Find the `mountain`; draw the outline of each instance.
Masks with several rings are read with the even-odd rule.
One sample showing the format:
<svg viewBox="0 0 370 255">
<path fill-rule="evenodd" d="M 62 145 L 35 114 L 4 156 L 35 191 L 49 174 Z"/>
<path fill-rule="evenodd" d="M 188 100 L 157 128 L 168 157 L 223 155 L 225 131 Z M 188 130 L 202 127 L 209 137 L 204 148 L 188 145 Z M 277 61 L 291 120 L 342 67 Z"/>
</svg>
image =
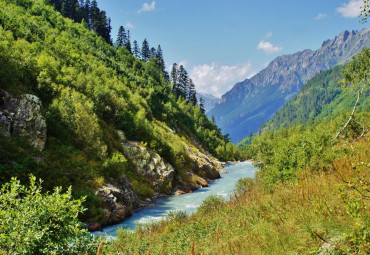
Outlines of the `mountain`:
<svg viewBox="0 0 370 255">
<path fill-rule="evenodd" d="M 205 112 L 207 113 L 214 108 L 217 103 L 219 102 L 220 98 L 218 98 L 209 94 L 198 92 L 196 93 L 197 97 L 198 103 L 201 97 L 202 97 L 204 101 Z"/>
<path fill-rule="evenodd" d="M 321 71 L 326 70 L 336 65 L 348 62 L 354 54 L 358 52 L 363 46 L 370 46 L 370 29 L 364 29 L 360 31 L 344 31 L 333 39 L 325 41 L 317 51 L 306 50 L 292 54 L 278 57 L 270 63 L 267 67 L 251 78 L 238 83 L 229 91 L 221 97 L 220 102 L 206 115 L 210 116 L 214 115 L 216 123 L 221 129 L 224 134 L 229 134 L 232 141 L 236 143 L 249 134 L 257 131 L 262 123 L 271 118 L 275 112 L 279 109 L 295 95 L 298 93 L 302 85 Z"/>
<path fill-rule="evenodd" d="M 357 98 L 357 93 L 344 90 L 340 82 L 343 78 L 342 72 L 343 70 L 343 65 L 339 65 L 327 70 L 319 73 L 302 86 L 300 92 L 276 112 L 272 118 L 267 122 L 262 124 L 258 133 L 263 133 L 272 130 L 278 130 L 300 124 L 304 124 L 308 123 L 317 125 L 318 124 L 329 117 L 337 116 L 339 113 L 349 111 L 353 108 Z M 370 112 L 370 100 L 368 96 L 369 89 L 365 88 L 363 95 L 359 101 L 357 107 L 357 112 Z M 246 137 L 238 144 L 246 147 L 251 141 L 253 137 Z"/>
<path fill-rule="evenodd" d="M 295 97 L 276 112 L 272 119 L 265 124 L 262 125 L 261 132 L 268 130 L 274 130 L 279 129 L 297 124 L 305 124 L 310 121 L 318 122 L 330 115 L 336 115 L 340 112 L 352 109 L 356 101 L 357 97 L 356 91 L 350 92 L 342 88 L 342 84 L 339 83 L 343 78 L 342 72 L 343 68 L 341 64 L 328 70 L 321 72 L 304 84 L 300 92 Z M 356 110 L 362 112 L 370 112 L 370 101 L 368 96 L 369 90 L 366 86 L 363 92 L 363 96 L 359 100 Z"/>
<path fill-rule="evenodd" d="M 44 0 L 34 0 L 22 1 L 10 0 L 0 2 L 0 184 L 7 183 L 13 176 L 26 183 L 30 174 L 42 179 L 44 191 L 50 191 L 57 187 L 72 187 L 74 199 L 86 196 L 84 207 L 89 208 L 79 217 L 86 222 L 99 222 L 103 224 L 113 224 L 121 221 L 135 209 L 148 203 L 154 196 L 177 192 L 189 192 L 207 184 L 207 180 L 219 177 L 218 169 L 223 165 L 215 157 L 225 161 L 239 158 L 238 151 L 198 107 L 175 95 L 162 65 L 154 57 L 147 60 L 138 59 L 125 47 L 114 47 L 88 28 L 85 22 L 77 23 L 71 19 L 65 18 Z"/>
</svg>

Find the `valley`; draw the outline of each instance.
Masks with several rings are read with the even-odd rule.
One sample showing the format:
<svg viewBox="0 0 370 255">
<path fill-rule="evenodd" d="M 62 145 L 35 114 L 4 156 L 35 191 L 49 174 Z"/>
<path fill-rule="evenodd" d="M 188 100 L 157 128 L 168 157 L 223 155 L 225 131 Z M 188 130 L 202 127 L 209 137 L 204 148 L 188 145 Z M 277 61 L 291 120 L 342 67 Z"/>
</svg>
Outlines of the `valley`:
<svg viewBox="0 0 370 255">
<path fill-rule="evenodd" d="M 248 8 L 245 3 L 219 3 L 205 6 L 204 2 L 193 3 L 148 1 L 140 4 L 113 0 L 109 3 L 95 0 L 0 0 L 0 254 L 294 254 L 370 254 L 370 148 L 369 143 L 370 103 L 369 99 L 370 51 L 370 29 L 366 27 L 369 10 L 369 0 L 348 0 L 339 7 L 330 1 L 321 4 L 336 13 L 317 13 L 313 6 L 296 2 L 289 7 L 305 6 L 306 10 L 298 20 L 272 3 L 267 6 L 256 3 Z M 250 17 L 267 19 L 275 31 L 266 32 L 265 22 L 246 22 Z M 276 23 L 264 12 L 257 11 L 262 8 L 284 16 Z M 323 41 L 314 51 L 306 48 L 317 46 L 318 38 L 326 38 L 329 33 L 332 38 Z M 229 15 L 224 24 L 219 23 L 221 15 Z M 281 31 L 283 24 L 296 32 Z M 114 28 L 119 32 L 114 39 L 111 34 Z"/>
</svg>

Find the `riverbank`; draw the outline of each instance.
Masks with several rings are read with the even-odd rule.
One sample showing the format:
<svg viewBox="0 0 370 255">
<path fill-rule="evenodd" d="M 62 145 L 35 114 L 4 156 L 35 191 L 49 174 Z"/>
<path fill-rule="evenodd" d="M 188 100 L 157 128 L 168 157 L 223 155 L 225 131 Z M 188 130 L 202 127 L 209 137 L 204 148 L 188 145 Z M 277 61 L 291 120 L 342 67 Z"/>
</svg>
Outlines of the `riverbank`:
<svg viewBox="0 0 370 255">
<path fill-rule="evenodd" d="M 212 197 L 194 214 L 190 216 L 175 212 L 171 216 L 132 231 L 119 231 L 118 237 L 107 249 L 107 254 L 114 253 L 118 250 L 124 254 L 146 254 L 150 250 L 152 254 L 192 254 L 210 254 L 214 255 L 237 254 L 288 254 L 292 253 L 307 254 L 348 254 L 352 253 L 361 254 L 368 254 L 370 250 L 369 245 L 369 200 L 365 199 L 369 196 L 368 184 L 369 156 L 369 136 L 352 143 L 343 142 L 335 147 L 336 157 L 332 163 L 333 169 L 308 169 L 299 173 L 295 181 L 276 184 L 272 189 L 266 189 L 262 183 L 250 182 L 245 188 L 245 192 L 239 195 L 228 202 Z M 347 148 L 351 148 L 351 154 L 347 154 Z"/>
<path fill-rule="evenodd" d="M 248 177 L 252 178 L 257 170 L 250 162 L 240 162 L 239 164 L 226 167 L 228 174 L 221 174 L 222 178 L 214 181 L 207 187 L 203 187 L 191 193 L 187 193 L 180 196 L 176 195 L 167 196 L 158 198 L 145 208 L 137 210 L 132 216 L 125 219 L 122 223 L 110 226 L 104 228 L 104 232 L 96 233 L 94 234 L 99 235 L 116 236 L 116 231 L 118 228 L 129 229 L 133 230 L 139 225 L 157 221 L 165 218 L 170 211 L 178 211 L 180 210 L 189 214 L 195 212 L 207 197 L 211 195 L 217 195 L 222 197 L 227 200 L 230 198 L 229 193 L 233 191 L 236 183 L 240 178 Z"/>
<path fill-rule="evenodd" d="M 174 186 L 166 192 L 163 192 L 163 189 L 156 189 L 156 190 L 152 197 L 141 199 L 134 193 L 131 183 L 124 176 L 120 179 L 109 178 L 107 183 L 96 192 L 97 196 L 101 198 L 106 207 L 105 218 L 110 219 L 103 224 L 96 222 L 94 222 L 84 225 L 91 232 L 98 231 L 102 231 L 103 228 L 120 223 L 137 211 L 146 208 L 159 198 L 172 195 L 179 195 L 191 193 L 201 188 L 206 187 L 216 179 L 221 178 L 220 170 L 230 164 L 230 162 L 222 162 L 207 153 L 191 147 L 184 144 L 187 150 L 187 153 L 192 162 L 191 173 L 190 171 L 185 173 L 181 176 L 177 176 L 174 181 Z M 159 160 L 154 160 L 156 154 L 144 148 L 139 149 L 142 150 L 148 151 L 147 155 L 155 155 L 149 157 L 146 164 L 150 166 L 155 164 Z M 140 161 L 140 157 L 136 157 L 138 162 Z M 132 143 L 130 148 L 133 148 L 132 144 L 136 144 L 138 146 L 136 143 Z M 139 155 L 139 153 L 129 153 L 131 154 L 135 154 Z"/>
</svg>

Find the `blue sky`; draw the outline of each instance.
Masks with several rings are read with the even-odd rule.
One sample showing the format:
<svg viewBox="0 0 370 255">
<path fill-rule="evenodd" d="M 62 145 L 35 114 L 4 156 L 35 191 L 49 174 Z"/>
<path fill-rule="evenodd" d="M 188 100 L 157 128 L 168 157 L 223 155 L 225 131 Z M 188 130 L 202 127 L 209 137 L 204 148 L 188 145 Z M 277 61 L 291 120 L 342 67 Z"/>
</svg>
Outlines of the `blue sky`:
<svg viewBox="0 0 370 255">
<path fill-rule="evenodd" d="M 358 16 L 362 0 L 266 0 L 262 1 L 250 0 L 98 0 L 99 7 L 112 19 L 112 35 L 114 40 L 120 24 L 131 31 L 131 40 L 138 40 L 140 47 L 142 42 L 146 37 L 151 47 L 161 45 L 168 69 L 174 62 L 184 65 L 194 82 L 198 91 L 220 96 L 230 89 L 237 82 L 246 79 L 264 68 L 268 62 L 280 55 L 293 53 L 306 49 L 318 49 L 324 40 L 331 39 L 344 30 L 359 30 L 369 27 L 369 23 L 360 24 Z"/>
</svg>

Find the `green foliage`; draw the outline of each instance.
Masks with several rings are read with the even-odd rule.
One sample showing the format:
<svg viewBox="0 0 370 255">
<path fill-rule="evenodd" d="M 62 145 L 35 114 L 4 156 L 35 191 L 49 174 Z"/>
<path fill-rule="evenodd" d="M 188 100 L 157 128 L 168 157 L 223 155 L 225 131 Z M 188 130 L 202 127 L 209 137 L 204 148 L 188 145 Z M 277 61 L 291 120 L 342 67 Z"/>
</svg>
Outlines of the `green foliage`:
<svg viewBox="0 0 370 255">
<path fill-rule="evenodd" d="M 200 204 L 198 211 L 206 213 L 217 210 L 226 205 L 226 201 L 222 196 L 216 195 L 211 195 L 204 199 L 204 200 L 201 205 Z"/>
<path fill-rule="evenodd" d="M 187 218 L 188 220 L 189 215 L 185 212 L 180 210 L 181 211 L 172 211 L 168 212 L 168 214 L 165 220 L 169 222 L 183 223 Z"/>
<path fill-rule="evenodd" d="M 132 183 L 132 187 L 136 194 L 138 194 L 141 199 L 149 198 L 153 197 L 154 193 L 154 191 L 151 187 L 147 186 L 149 185 L 144 183 L 140 183 L 136 180 L 133 180 Z"/>
<path fill-rule="evenodd" d="M 368 83 L 368 78 L 370 74 L 370 47 L 363 47 L 361 51 L 357 55 L 353 57 L 353 60 L 346 64 L 345 68 L 343 71 L 344 76 L 343 83 L 349 83 L 357 89 L 367 85 Z"/>
<path fill-rule="evenodd" d="M 121 177 L 130 170 L 129 164 L 128 163 L 126 159 L 121 153 L 115 152 L 112 156 L 112 157 L 105 161 L 103 165 L 104 169 L 102 174 L 106 177 L 110 177 L 116 179 L 117 179 Z"/>
<path fill-rule="evenodd" d="M 276 112 L 273 118 L 261 127 L 262 131 L 267 129 L 274 130 L 290 126 L 294 124 L 304 124 L 314 119 L 323 112 L 324 112 L 330 103 L 334 100 L 340 97 L 340 95 L 344 93 L 341 87 L 338 83 L 343 78 L 342 74 L 343 66 L 337 66 L 331 69 L 320 73 L 303 85 L 301 91 L 289 102 Z M 338 101 L 334 105 L 338 105 Z M 339 111 L 344 109 L 340 108 Z"/>
<path fill-rule="evenodd" d="M 0 220 L 2 223 L 0 226 L 0 251 L 5 251 L 12 254 L 83 254 L 86 252 L 94 252 L 97 248 L 97 242 L 93 237 L 88 237 L 86 232 L 77 218 L 78 214 L 84 211 L 81 205 L 83 200 L 72 200 L 71 187 L 63 194 L 60 188 L 55 188 L 54 192 L 43 194 L 41 191 L 41 182 L 37 183 L 35 177 L 30 176 L 30 186 L 26 187 L 20 184 L 18 180 L 14 178 L 8 183 L 2 186 L 0 194 Z"/>
<path fill-rule="evenodd" d="M 236 194 L 240 195 L 246 192 L 249 192 L 253 186 L 254 184 L 255 186 L 255 180 L 252 178 L 242 178 L 238 180 L 235 186 L 235 190 Z"/>
<path fill-rule="evenodd" d="M 153 196 L 153 189 L 149 186 L 150 181 L 136 173 L 135 166 L 123 155 L 122 139 L 116 135 L 118 129 L 122 131 L 128 139 L 142 142 L 176 168 L 175 178 L 192 167 L 184 144 L 197 143 L 201 150 L 207 150 L 222 160 L 240 159 L 240 153 L 196 105 L 174 95 L 168 80 L 168 75 L 164 70 L 163 54 L 159 46 L 155 56 L 145 61 L 137 59 L 126 47 L 115 48 L 88 28 L 98 29 L 90 20 L 85 19 L 85 24 L 74 23 L 71 19 L 66 19 L 44 0 L 20 1 L 0 1 L 0 88 L 16 96 L 26 93 L 35 94 L 40 98 L 45 109 L 47 124 L 47 143 L 44 152 L 36 152 L 19 139 L 1 137 L 0 149 L 6 152 L 1 154 L 0 176 L 1 182 L 8 182 L 13 175 L 23 179 L 31 172 L 44 180 L 44 188 L 52 192 L 54 186 L 73 186 L 73 196 L 82 195 L 87 196 L 86 204 L 90 211 L 82 213 L 83 220 L 102 219 L 101 202 L 94 197 L 94 190 L 109 177 L 117 178 L 124 173 L 131 182 L 136 180 L 135 189 L 144 198 Z M 76 15 L 67 5 L 62 15 Z M 168 183 L 163 189 L 169 189 L 172 184 Z M 96 14 L 101 14 L 100 10 L 96 9 Z M 61 1 L 52 1 L 55 5 Z M 60 11 L 61 6 L 54 6 Z"/>
</svg>

